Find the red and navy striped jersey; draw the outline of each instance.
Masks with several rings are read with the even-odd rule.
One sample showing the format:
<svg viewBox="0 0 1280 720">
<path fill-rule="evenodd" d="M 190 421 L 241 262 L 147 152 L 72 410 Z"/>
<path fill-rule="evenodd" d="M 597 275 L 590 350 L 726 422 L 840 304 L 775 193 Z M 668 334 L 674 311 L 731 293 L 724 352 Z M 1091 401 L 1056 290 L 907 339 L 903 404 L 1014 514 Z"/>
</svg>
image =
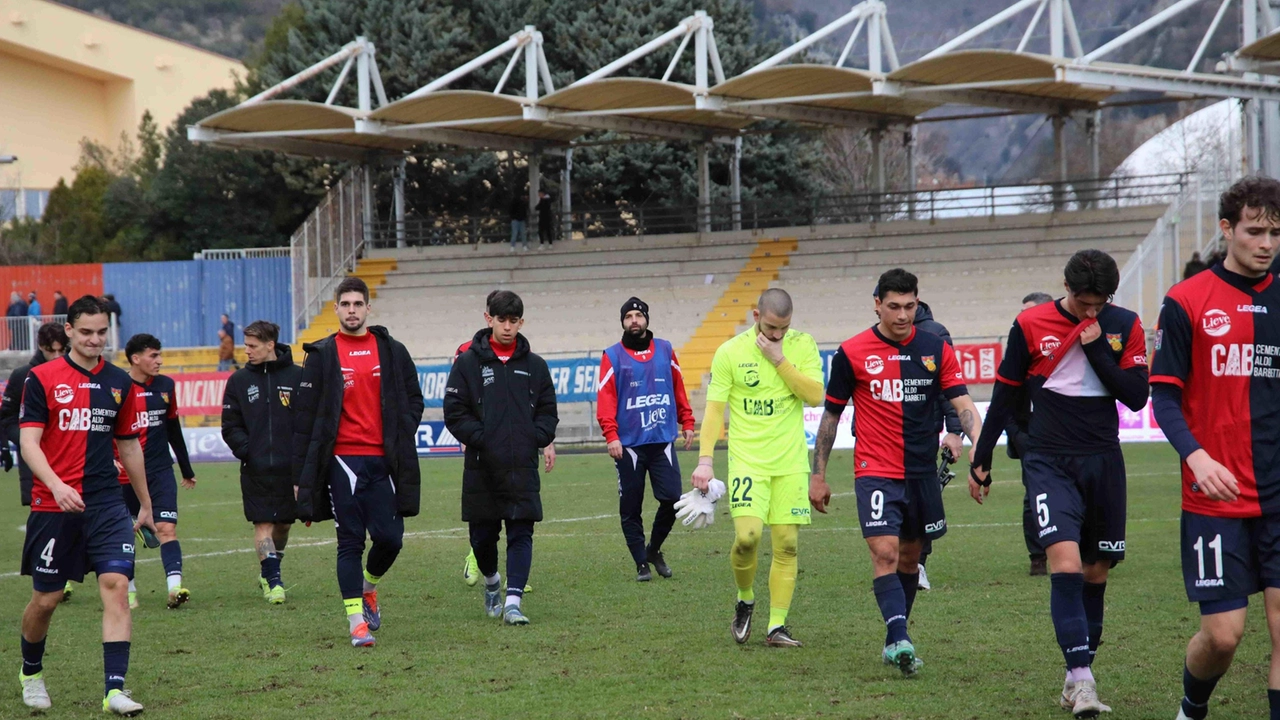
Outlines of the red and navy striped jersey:
<svg viewBox="0 0 1280 720">
<path fill-rule="evenodd" d="M 1182 411 L 1193 437 L 1212 458 L 1226 467 L 1236 477 L 1241 495 L 1232 503 L 1213 500 L 1192 489 L 1195 478 L 1186 464 L 1182 465 L 1182 508 L 1195 513 L 1221 517 L 1253 517 L 1280 510 L 1280 315 L 1273 318 L 1269 309 L 1280 311 L 1280 285 L 1270 273 L 1258 281 L 1229 272 L 1219 264 L 1172 287 L 1165 299 L 1158 322 L 1151 382 L 1182 387 Z"/>
<path fill-rule="evenodd" d="M 36 427 L 44 429 L 40 445 L 56 475 L 81 494 L 86 506 L 101 506 L 124 501 L 118 486 L 113 449 L 113 438 L 136 438 L 145 420 L 145 412 L 135 397 L 133 381 L 124 370 L 101 361 L 92 371 L 84 370 L 65 356 L 34 367 L 25 382 L 20 420 L 21 428 Z M 43 482 L 35 482 L 31 502 L 33 511 L 60 512 L 51 492 Z"/>
<path fill-rule="evenodd" d="M 146 424 L 138 436 L 145 458 L 145 472 L 149 478 L 172 467 L 173 461 L 169 448 L 167 421 L 178 418 L 176 386 L 172 378 L 164 375 L 158 375 L 145 383 L 134 382 L 136 395 L 139 403 L 139 411 L 145 412 Z M 124 469 L 119 467 L 119 484 L 129 484 L 129 478 Z"/>
<path fill-rule="evenodd" d="M 1016 387 L 1025 385 L 1035 408 L 1029 427 L 1028 449 L 1061 455 L 1084 455 L 1119 447 L 1119 416 L 1116 404 L 1117 396 L 1100 377 L 1080 340 L 1081 333 L 1093 324 L 1093 320 L 1080 321 L 1065 310 L 1059 300 L 1024 310 L 1015 320 L 1009 334 L 1007 349 L 997 373 L 997 381 Z M 1140 320 L 1134 312 L 1108 303 L 1095 317 L 1103 336 L 1096 340 L 1105 362 L 1113 362 L 1120 371 L 1146 367 L 1146 339 Z M 1146 383 L 1144 375 L 1140 390 L 1145 404 Z"/>
<path fill-rule="evenodd" d="M 936 476 L 936 461 L 939 444 L 936 416 L 939 393 L 950 399 L 968 394 L 954 349 L 938 336 L 915 328 L 904 342 L 898 344 L 882 335 L 876 326 L 844 341 L 832 358 L 824 408 L 839 416 L 851 398 L 854 405 L 855 477 L 872 476 L 892 479 L 925 478 Z"/>
</svg>

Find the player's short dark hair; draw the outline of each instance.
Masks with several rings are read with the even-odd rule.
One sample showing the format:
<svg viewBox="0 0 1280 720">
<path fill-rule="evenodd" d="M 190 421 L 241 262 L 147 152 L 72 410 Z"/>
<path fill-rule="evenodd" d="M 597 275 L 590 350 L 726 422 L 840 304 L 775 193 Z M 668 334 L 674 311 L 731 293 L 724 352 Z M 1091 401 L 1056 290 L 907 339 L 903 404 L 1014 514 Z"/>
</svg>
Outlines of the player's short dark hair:
<svg viewBox="0 0 1280 720">
<path fill-rule="evenodd" d="M 37 332 L 37 341 L 38 347 L 45 348 L 51 348 L 56 341 L 65 351 L 68 345 L 68 338 L 65 331 L 65 325 L 62 323 L 50 322 L 42 325 Z"/>
<path fill-rule="evenodd" d="M 882 274 L 879 279 L 876 290 L 876 296 L 881 297 L 890 292 L 902 294 L 909 294 L 918 296 L 918 277 L 902 268 L 894 268 Z"/>
<path fill-rule="evenodd" d="M 1030 293 L 1023 298 L 1021 302 L 1024 304 L 1029 302 L 1033 302 L 1037 305 L 1043 304 L 1054 300 L 1053 296 L 1047 293 L 1038 291 Z"/>
<path fill-rule="evenodd" d="M 1076 294 L 1086 293 L 1099 295 L 1111 299 L 1119 285 L 1119 269 L 1114 259 L 1106 253 L 1095 249 L 1080 250 L 1070 258 L 1064 270 L 1064 278 L 1069 289 Z"/>
<path fill-rule="evenodd" d="M 279 335 L 279 326 L 274 323 L 263 320 L 258 320 L 251 323 L 242 330 L 245 337 L 251 337 L 255 338 L 261 342 L 277 342 Z"/>
<path fill-rule="evenodd" d="M 494 298 L 501 290 L 495 289 L 489 293 L 486 299 L 485 304 L 486 310 Z"/>
<path fill-rule="evenodd" d="M 352 292 L 358 292 L 362 294 L 366 303 L 368 303 L 370 295 L 368 287 L 363 279 L 356 277 L 347 277 L 339 283 L 335 292 L 335 301 L 339 300 L 342 295 Z"/>
<path fill-rule="evenodd" d="M 768 313 L 777 318 L 788 318 L 792 316 L 793 310 L 793 301 L 789 294 L 781 288 L 770 288 L 762 292 L 757 302 L 757 307 L 762 315 Z"/>
<path fill-rule="evenodd" d="M 1280 224 L 1280 181 L 1266 176 L 1248 176 L 1239 180 L 1221 194 L 1219 202 L 1219 219 L 1226 219 L 1233 228 L 1241 219 L 1245 206 L 1262 210 L 1262 219 Z"/>
<path fill-rule="evenodd" d="M 107 310 L 106 303 L 100 298 L 90 295 L 84 295 L 69 306 L 66 317 L 66 323 L 74 327 L 75 323 L 81 316 L 92 315 L 107 314 Z"/>
<path fill-rule="evenodd" d="M 499 290 L 488 296 L 487 311 L 491 317 L 523 318 L 524 308 L 522 299 L 514 292 L 507 290 Z"/>
<path fill-rule="evenodd" d="M 130 364 L 134 364 L 132 359 L 135 354 L 143 353 L 147 350 L 153 350 L 160 351 L 162 348 L 160 340 L 152 335 L 144 333 L 139 333 L 130 337 L 125 346 L 125 354 Z"/>
</svg>

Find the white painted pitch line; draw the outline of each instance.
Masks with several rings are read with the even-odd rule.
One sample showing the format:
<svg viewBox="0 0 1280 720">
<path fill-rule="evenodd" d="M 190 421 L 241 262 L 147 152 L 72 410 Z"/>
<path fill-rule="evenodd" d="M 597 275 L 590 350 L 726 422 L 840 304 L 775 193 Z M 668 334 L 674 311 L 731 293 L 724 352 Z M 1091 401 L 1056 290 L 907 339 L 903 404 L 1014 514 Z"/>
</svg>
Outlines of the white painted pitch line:
<svg viewBox="0 0 1280 720">
<path fill-rule="evenodd" d="M 442 529 L 405 533 L 404 538 L 426 538 L 453 535 L 469 531 L 464 527 Z M 184 560 L 257 552 L 252 546 L 225 550 L 191 554 L 184 554 Z M 1022 522 L 957 524 L 948 525 L 948 529 L 961 529 L 1007 527 L 1022 527 Z M 615 534 L 611 533 L 540 533 L 536 537 L 549 538 L 564 538 L 606 536 Z M 543 523 L 561 523 L 580 522 L 612 518 L 612 513 L 592 516 L 548 520 Z M 288 546 L 288 550 L 307 547 L 319 547 L 337 544 L 335 538 L 310 542 L 293 543 Z M 806 528 L 805 533 L 820 532 L 841 532 L 860 531 L 860 527 L 856 525 L 833 528 Z M 1135 518 L 1128 521 L 1135 523 L 1158 522 L 1178 522 L 1181 518 Z M 136 564 L 160 562 L 159 556 L 137 560 Z M 0 579 L 12 578 L 22 576 L 19 572 L 0 573 Z M 705 534 L 729 535 L 732 531 L 727 527 L 725 531 L 710 531 Z"/>
</svg>

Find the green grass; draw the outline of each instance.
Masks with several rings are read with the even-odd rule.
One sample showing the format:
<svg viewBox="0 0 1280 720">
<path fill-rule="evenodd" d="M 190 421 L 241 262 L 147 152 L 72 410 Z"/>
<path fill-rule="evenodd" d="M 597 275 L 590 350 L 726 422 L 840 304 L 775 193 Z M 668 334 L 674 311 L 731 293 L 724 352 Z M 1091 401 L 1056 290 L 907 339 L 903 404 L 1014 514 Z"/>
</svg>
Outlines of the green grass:
<svg viewBox="0 0 1280 720">
<path fill-rule="evenodd" d="M 155 550 L 142 550 L 129 686 L 151 715 L 190 718 L 296 717 L 763 718 L 1062 718 L 1056 705 L 1063 665 L 1049 619 L 1047 578 L 1029 578 L 1020 527 L 1021 496 L 1016 463 L 1000 463 L 989 504 L 978 508 L 959 487 L 947 491 L 950 531 L 937 545 L 929 572 L 934 588 L 917 600 L 910 629 L 926 665 L 919 680 L 905 681 L 879 663 L 883 626 L 871 592 L 870 563 L 857 527 L 849 453 L 836 453 L 830 477 L 836 494 L 831 512 L 800 533 L 800 583 L 789 621 L 805 649 L 767 650 L 759 625 L 748 646 L 735 646 L 728 633 L 734 595 L 728 557 L 732 526 L 726 511 L 705 531 L 676 530 L 664 550 L 676 577 L 638 585 L 618 527 L 614 470 L 605 454 L 562 455 L 556 470 L 543 478 L 547 521 L 538 526 L 526 628 L 507 628 L 483 615 L 479 588 L 464 587 L 460 577 L 467 544 L 459 517 L 460 460 L 425 461 L 422 515 L 408 521 L 405 549 L 382 585 L 383 626 L 374 649 L 351 649 L 334 578 L 333 525 L 298 526 L 284 564 L 290 602 L 277 608 L 263 603 L 233 465 L 199 466 L 200 487 L 181 493 L 181 536 L 193 601 L 179 612 L 165 610 L 163 573 Z M 1102 696 L 1120 718 L 1172 718 L 1176 713 L 1185 643 L 1198 624 L 1198 612 L 1185 598 L 1179 568 L 1176 457 L 1166 445 L 1129 446 L 1129 559 L 1111 575 L 1103 649 L 1095 666 Z M 55 706 L 49 717 L 79 717 L 101 711 L 100 603 L 91 583 L 54 616 L 44 670 Z M 1233 669 L 1218 687 L 1213 718 L 1265 718 L 1268 635 L 1256 611 Z M 0 642 L 1 717 L 25 717 L 17 687 L 19 616 L 31 590 L 28 578 L 0 575 L 0 590 L 10 641 Z M 0 512 L 0 550 L 17 569 L 25 514 L 14 501 Z M 763 609 L 767 603 L 767 541 L 756 588 Z"/>
</svg>

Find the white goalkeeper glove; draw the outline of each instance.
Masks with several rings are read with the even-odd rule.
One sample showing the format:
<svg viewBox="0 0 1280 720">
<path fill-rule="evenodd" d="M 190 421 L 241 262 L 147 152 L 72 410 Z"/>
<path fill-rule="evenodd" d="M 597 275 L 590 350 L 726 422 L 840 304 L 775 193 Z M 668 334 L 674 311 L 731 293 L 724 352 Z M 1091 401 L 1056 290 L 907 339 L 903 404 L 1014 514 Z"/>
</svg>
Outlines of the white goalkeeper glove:
<svg viewBox="0 0 1280 720">
<path fill-rule="evenodd" d="M 676 502 L 674 506 L 677 511 L 676 517 L 682 519 L 683 524 L 697 530 L 714 523 L 716 501 L 725 493 L 725 484 L 717 479 L 711 479 L 707 494 L 695 489 L 682 496 L 680 500 Z"/>
</svg>

